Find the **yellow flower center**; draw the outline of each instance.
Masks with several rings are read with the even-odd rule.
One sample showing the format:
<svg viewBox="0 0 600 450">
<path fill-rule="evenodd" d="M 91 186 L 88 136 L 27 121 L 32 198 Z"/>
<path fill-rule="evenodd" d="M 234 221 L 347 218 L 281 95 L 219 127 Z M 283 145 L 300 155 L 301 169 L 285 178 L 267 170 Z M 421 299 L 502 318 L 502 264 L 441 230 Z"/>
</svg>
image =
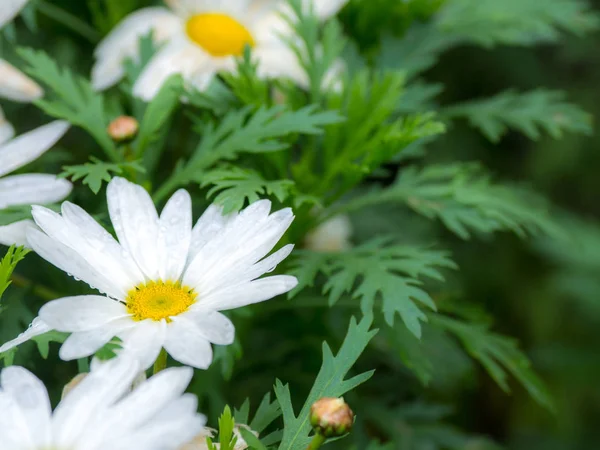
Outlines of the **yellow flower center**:
<svg viewBox="0 0 600 450">
<path fill-rule="evenodd" d="M 183 286 L 178 282 L 166 281 L 152 281 L 147 283 L 139 285 L 129 291 L 126 300 L 126 306 L 128 311 L 134 320 L 141 321 L 147 319 L 158 321 L 165 319 L 170 322 L 169 317 L 178 315 L 186 311 L 195 301 L 197 294 L 190 288 Z"/>
<path fill-rule="evenodd" d="M 242 55 L 245 45 L 254 46 L 254 39 L 248 30 L 239 22 L 226 14 L 216 13 L 204 13 L 192 16 L 188 21 L 186 25 L 186 31 L 190 39 L 201 47 L 210 54 L 215 57 L 236 56 Z"/>
</svg>

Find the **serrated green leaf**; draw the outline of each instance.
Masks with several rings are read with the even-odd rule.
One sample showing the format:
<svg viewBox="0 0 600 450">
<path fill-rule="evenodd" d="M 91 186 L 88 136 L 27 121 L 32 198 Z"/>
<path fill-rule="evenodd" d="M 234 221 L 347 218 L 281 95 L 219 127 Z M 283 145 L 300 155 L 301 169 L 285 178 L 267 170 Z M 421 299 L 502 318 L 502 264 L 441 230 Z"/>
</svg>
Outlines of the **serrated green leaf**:
<svg viewBox="0 0 600 450">
<path fill-rule="evenodd" d="M 520 45 L 529 45 L 558 40 L 563 30 L 580 35 L 599 29 L 600 21 L 599 15 L 592 10 L 588 2 L 579 0 L 545 0 L 541 2 L 537 0 L 504 0 L 500 2 L 493 0 L 479 0 L 475 2 L 468 0 L 453 0 L 447 2 L 437 18 L 436 25 L 445 33 L 489 47 L 497 44 Z"/>
<path fill-rule="evenodd" d="M 11 276 L 18 263 L 28 254 L 30 250 L 25 248 L 22 246 L 13 246 L 15 245 L 9 247 L 6 253 L 0 262 L 0 299 L 9 285 L 11 284 Z"/>
<path fill-rule="evenodd" d="M 539 404 L 551 410 L 555 409 L 554 403 L 550 394 L 540 378 L 532 370 L 530 361 L 518 347 L 518 343 L 515 339 L 500 335 L 489 331 L 487 324 L 470 323 L 444 316 L 436 315 L 430 317 L 432 324 L 447 330 L 458 338 L 471 356 L 480 362 L 489 374 L 505 392 L 511 392 L 507 380 L 507 373 L 512 374 Z"/>
<path fill-rule="evenodd" d="M 82 179 L 83 184 L 88 186 L 94 194 L 97 194 L 102 186 L 103 181 L 107 183 L 112 179 L 113 175 L 121 175 L 125 171 L 136 171 L 144 174 L 145 169 L 136 161 L 115 164 L 103 162 L 94 157 L 90 157 L 90 162 L 80 165 L 63 167 L 63 172 L 58 175 L 59 177 L 70 178 L 73 182 Z"/>
<path fill-rule="evenodd" d="M 363 373 L 349 379 L 345 379 L 348 372 L 357 360 L 378 330 L 369 330 L 372 322 L 372 317 L 365 317 L 357 324 L 355 318 L 351 319 L 348 332 L 338 353 L 334 356 L 329 346 L 323 342 L 323 363 L 305 403 L 297 417 L 295 414 L 288 386 L 277 380 L 275 386 L 275 392 L 283 413 L 284 425 L 282 440 L 278 448 L 282 450 L 305 450 L 310 441 L 311 426 L 309 420 L 309 413 L 311 405 L 321 397 L 339 397 L 366 381 L 372 376 L 373 371 Z"/>
<path fill-rule="evenodd" d="M 65 333 L 52 330 L 40 335 L 31 338 L 36 344 L 39 352 L 43 359 L 47 359 L 49 354 L 49 346 L 50 342 L 64 343 L 70 333 Z"/>
<path fill-rule="evenodd" d="M 67 68 L 60 68 L 55 61 L 42 51 L 22 48 L 17 51 L 27 64 L 24 71 L 47 86 L 46 95 L 43 99 L 38 99 L 34 103 L 51 116 L 66 120 L 75 125 L 79 126 L 89 132 L 113 162 L 118 162 L 122 159 L 117 152 L 115 145 L 106 130 L 108 120 L 104 107 L 104 101 L 102 95 L 94 91 L 89 81 L 73 73 Z M 53 98 L 48 98 L 50 93 Z"/>
<path fill-rule="evenodd" d="M 445 115 L 450 118 L 466 118 L 472 126 L 478 129 L 492 142 L 498 142 L 502 136 L 506 134 L 510 128 L 521 132 L 531 139 L 536 140 L 541 137 L 541 130 L 546 132 L 552 137 L 556 139 L 562 138 L 564 131 L 588 135 L 592 133 L 592 117 L 576 105 L 565 101 L 565 92 L 538 89 L 529 92 L 519 93 L 513 90 L 509 90 L 487 99 L 467 102 L 452 106 L 444 110 Z"/>
</svg>

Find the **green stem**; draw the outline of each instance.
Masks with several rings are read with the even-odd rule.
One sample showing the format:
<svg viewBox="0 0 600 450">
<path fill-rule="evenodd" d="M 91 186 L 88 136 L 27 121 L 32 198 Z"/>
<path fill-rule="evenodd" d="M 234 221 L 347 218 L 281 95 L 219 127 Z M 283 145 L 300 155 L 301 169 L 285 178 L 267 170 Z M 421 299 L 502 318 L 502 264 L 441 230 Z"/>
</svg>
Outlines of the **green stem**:
<svg viewBox="0 0 600 450">
<path fill-rule="evenodd" d="M 153 374 L 156 374 L 161 371 L 165 369 L 167 365 L 167 354 L 166 349 L 162 348 L 154 364 L 153 370 Z"/>
<path fill-rule="evenodd" d="M 61 24 L 69 28 L 94 44 L 99 43 L 101 36 L 98 31 L 76 16 L 60 8 L 45 0 L 42 0 L 37 3 L 39 11 L 43 14 Z"/>
<path fill-rule="evenodd" d="M 326 438 L 320 434 L 315 434 L 315 435 L 307 448 L 307 450 L 314 450 L 319 449 L 326 440 Z"/>
</svg>

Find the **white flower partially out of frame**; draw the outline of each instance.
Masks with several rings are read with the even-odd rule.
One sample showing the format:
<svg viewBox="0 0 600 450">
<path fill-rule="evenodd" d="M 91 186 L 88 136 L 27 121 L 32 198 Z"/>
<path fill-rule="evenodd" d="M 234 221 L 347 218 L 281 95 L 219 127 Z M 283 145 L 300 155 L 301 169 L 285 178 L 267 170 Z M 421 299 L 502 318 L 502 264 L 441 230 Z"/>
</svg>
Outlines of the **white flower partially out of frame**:
<svg viewBox="0 0 600 450">
<path fill-rule="evenodd" d="M 4 98 L 18 102 L 30 102 L 42 97 L 44 93 L 43 89 L 35 82 L 5 60 L 0 59 L 0 98 Z"/>
<path fill-rule="evenodd" d="M 9 173 L 35 160 L 52 147 L 65 133 L 69 128 L 69 123 L 62 121 L 53 122 L 21 135 L 11 140 L 14 132 L 10 125 L 3 125 L 4 116 L 0 113 L 0 210 L 14 206 L 52 203 L 63 200 L 72 191 L 72 185 L 68 181 L 49 174 L 23 174 L 4 176 Z M 0 227 L 0 244 L 9 245 L 26 245 L 26 230 L 35 227 L 32 220 L 22 220 Z"/>
<path fill-rule="evenodd" d="M 29 0 L 0 0 L 0 29 L 9 22 L 13 20 L 26 5 Z"/>
<path fill-rule="evenodd" d="M 40 380 L 24 368 L 16 366 L 5 368 L 0 375 L 0 449 L 5 450 L 47 450 L 51 449 L 88 450 L 175 450 L 202 430 L 205 423 L 204 416 L 197 414 L 197 401 L 195 396 L 184 392 L 192 377 L 193 371 L 190 367 L 169 368 L 143 382 L 130 392 L 131 385 L 139 370 L 139 364 L 131 358 L 119 357 L 100 365 L 73 387 L 52 412 L 46 389 Z"/>
<path fill-rule="evenodd" d="M 18 338 L 0 347 L 0 353 L 48 329 L 72 333 L 62 346 L 58 355 L 65 360 L 82 358 L 93 354 L 115 336 L 121 338 L 124 351 L 133 353 L 145 369 L 152 364 L 163 347 L 175 359 L 184 364 L 206 369 L 212 361 L 211 343 L 228 346 L 234 340 L 234 326 L 226 316 L 219 312 L 263 301 L 293 289 L 298 282 L 294 276 L 280 275 L 258 278 L 271 271 L 291 252 L 293 245 L 289 244 L 265 258 L 286 231 L 294 217 L 290 208 L 286 208 L 270 214 L 270 201 L 257 201 L 239 213 L 223 216 L 220 206 L 210 206 L 192 229 L 191 199 L 187 191 L 179 190 L 169 200 L 159 216 L 149 194 L 141 187 L 121 178 L 113 178 L 107 188 L 108 209 L 119 243 L 81 208 L 66 201 L 62 206 L 62 215 L 42 207 L 33 206 L 33 217 L 42 231 L 28 230 L 28 243 L 39 255 L 66 272 L 106 294 L 68 297 L 52 301 L 42 307 L 37 322 Z"/>
<path fill-rule="evenodd" d="M 152 31 L 155 41 L 165 44 L 150 61 L 135 83 L 133 90 L 135 95 L 146 100 L 152 99 L 167 78 L 174 74 L 181 74 L 189 84 L 200 90 L 205 89 L 216 73 L 235 71 L 235 57 L 241 56 L 246 45 L 252 46 L 252 54 L 258 64 L 258 75 L 265 77 L 287 77 L 306 87 L 308 79 L 295 54 L 289 47 L 286 38 L 295 39 L 288 24 L 279 14 L 289 6 L 282 0 L 165 0 L 171 8 L 153 7 L 141 9 L 127 16 L 99 45 L 95 51 L 96 62 L 92 70 L 92 84 L 97 89 L 109 88 L 124 76 L 123 61 L 128 58 L 138 59 L 138 43 L 140 36 Z M 319 19 L 326 19 L 336 13 L 348 0 L 303 0 L 306 7 L 312 6 Z M 334 71 L 339 70 L 339 63 Z"/>
</svg>

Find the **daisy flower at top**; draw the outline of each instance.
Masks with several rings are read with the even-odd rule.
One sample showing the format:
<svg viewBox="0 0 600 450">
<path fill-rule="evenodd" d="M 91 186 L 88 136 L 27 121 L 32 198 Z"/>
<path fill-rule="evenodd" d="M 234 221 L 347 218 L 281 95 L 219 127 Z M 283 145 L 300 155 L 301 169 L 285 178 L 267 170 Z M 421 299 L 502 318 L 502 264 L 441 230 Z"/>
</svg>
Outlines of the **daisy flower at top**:
<svg viewBox="0 0 600 450">
<path fill-rule="evenodd" d="M 29 0 L 0 0 L 0 29 L 7 23 L 13 20 L 26 5 Z"/>
<path fill-rule="evenodd" d="M 298 284 L 294 276 L 278 275 L 258 279 L 289 255 L 293 246 L 287 245 L 265 258 L 282 236 L 294 218 L 289 207 L 270 214 L 270 201 L 257 201 L 238 214 L 223 216 L 219 207 L 210 206 L 192 229 L 191 199 L 187 191 L 179 190 L 169 200 L 159 216 L 150 196 L 142 187 L 116 177 L 107 186 L 108 209 L 119 243 L 81 208 L 66 201 L 62 206 L 62 215 L 42 207 L 33 206 L 33 217 L 42 231 L 31 229 L 27 235 L 29 245 L 41 256 L 66 272 L 106 294 L 68 297 L 52 301 L 42 307 L 39 316 L 28 330 L 16 339 L 0 347 L 0 353 L 48 329 L 72 333 L 60 348 L 59 356 L 64 360 L 82 358 L 93 354 L 115 336 L 122 340 L 123 353 L 132 352 L 144 368 L 150 367 L 163 347 L 177 361 L 198 368 L 207 368 L 212 360 L 211 343 L 225 345 L 233 343 L 234 326 L 226 316 L 219 312 L 266 300 L 290 290 Z"/>
<path fill-rule="evenodd" d="M 100 366 L 85 377 L 65 395 L 53 413 L 47 391 L 40 380 L 24 368 L 16 366 L 5 368 L 0 375 L 0 449 L 8 450 L 175 450 L 203 429 L 205 418 L 196 413 L 197 401 L 192 394 L 183 394 L 192 377 L 193 371 L 190 367 L 169 368 L 152 377 L 129 392 L 133 380 L 139 370 L 139 364 L 130 358 L 118 357 Z"/>
<path fill-rule="evenodd" d="M 133 89 L 135 95 L 146 100 L 151 99 L 170 75 L 181 74 L 189 84 L 201 90 L 207 87 L 216 72 L 235 70 L 235 57 L 242 55 L 246 45 L 252 47 L 253 56 L 258 63 L 258 74 L 265 77 L 290 77 L 303 86 L 308 84 L 308 79 L 294 53 L 288 46 L 281 35 L 291 35 L 292 31 L 280 14 L 288 5 L 282 0 L 165 0 L 171 9 L 156 7 L 142 9 L 128 16 L 100 43 L 95 52 L 96 62 L 92 70 L 92 82 L 96 89 L 104 89 L 116 83 L 124 75 L 123 66 L 124 59 L 137 57 L 139 37 L 152 30 L 156 40 L 165 44 L 150 61 L 136 82 Z M 315 13 L 322 19 L 334 15 L 348 0 L 304 0 L 307 5 L 313 5 Z"/>
<path fill-rule="evenodd" d="M 5 176 L 9 173 L 36 159 L 52 147 L 64 134 L 69 129 L 69 123 L 62 121 L 56 121 L 19 136 L 11 140 L 14 133 L 12 127 L 5 120 L 0 110 L 0 221 L 2 214 L 2 210 L 14 206 L 52 203 L 63 200 L 71 192 L 72 186 L 68 181 L 49 174 L 21 174 Z M 0 226 L 0 244 L 9 245 L 15 244 L 20 245 L 26 245 L 25 231 L 34 226 L 32 220 L 23 220 Z"/>
</svg>

